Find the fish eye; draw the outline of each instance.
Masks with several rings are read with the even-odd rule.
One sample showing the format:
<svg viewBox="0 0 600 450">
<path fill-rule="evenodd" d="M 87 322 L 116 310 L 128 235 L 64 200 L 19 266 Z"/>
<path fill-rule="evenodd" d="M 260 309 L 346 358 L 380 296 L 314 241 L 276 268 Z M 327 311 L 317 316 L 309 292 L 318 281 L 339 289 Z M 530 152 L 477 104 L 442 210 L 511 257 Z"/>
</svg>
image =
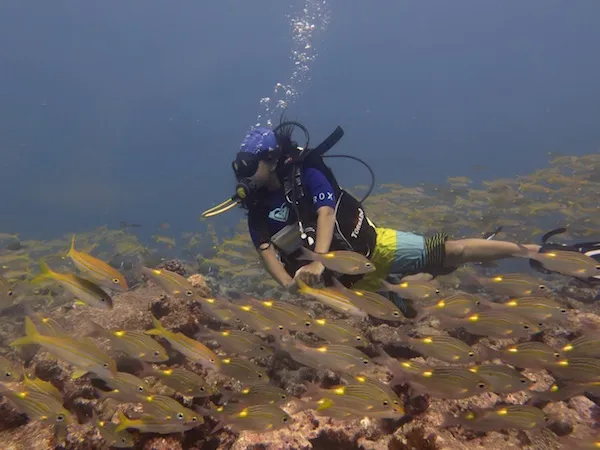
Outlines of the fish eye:
<svg viewBox="0 0 600 450">
<path fill-rule="evenodd" d="M 598 265 L 596 266 L 595 267 L 596 270 L 600 270 L 600 265 Z"/>
<path fill-rule="evenodd" d="M 100 299 L 103 303 L 104 301 L 105 303 L 106 299 L 102 297 Z"/>
<path fill-rule="evenodd" d="M 263 346 L 261 346 L 259 347 L 260 351 L 264 351 L 267 349 Z"/>
<path fill-rule="evenodd" d="M 56 418 L 57 422 L 62 422 L 65 418 L 65 416 L 63 414 L 59 414 Z"/>
<path fill-rule="evenodd" d="M 103 362 L 103 367 L 108 368 L 109 366 L 109 364 L 105 362 L 104 364 Z"/>
<path fill-rule="evenodd" d="M 558 358 L 557 359 L 561 357 L 560 353 L 556 352 L 553 354 L 554 358 Z"/>
<path fill-rule="evenodd" d="M 524 329 L 528 330 L 530 328 L 528 324 L 524 324 L 523 327 Z"/>
<path fill-rule="evenodd" d="M 397 311 L 394 311 L 393 314 L 394 317 L 397 317 L 401 314 Z"/>
<path fill-rule="evenodd" d="M 528 379 L 522 378 L 521 377 L 520 382 L 524 384 L 528 383 Z"/>
<path fill-rule="evenodd" d="M 562 313 L 566 313 L 568 311 L 565 309 L 560 309 L 561 314 Z"/>
<path fill-rule="evenodd" d="M 478 383 L 477 387 L 481 389 L 485 389 L 486 388 L 486 384 L 484 383 Z"/>
<path fill-rule="evenodd" d="M 178 413 L 177 416 L 177 418 L 181 420 L 184 419 L 184 414 L 182 413 Z"/>
<path fill-rule="evenodd" d="M 185 295 L 189 297 L 193 295 L 193 292 L 191 290 L 187 290 L 185 293 Z"/>
<path fill-rule="evenodd" d="M 478 305 L 476 306 L 480 305 L 480 301 L 478 300 L 476 300 L 475 303 L 475 305 Z"/>
<path fill-rule="evenodd" d="M 538 288 L 542 290 L 546 289 L 546 286 L 544 285 L 539 285 Z"/>
<path fill-rule="evenodd" d="M 13 291 L 11 290 L 9 290 L 7 294 L 10 296 L 12 296 L 13 295 Z"/>
<path fill-rule="evenodd" d="M 5 376 L 9 378 L 12 377 L 12 373 L 9 371 L 8 370 L 5 374 Z"/>
<path fill-rule="evenodd" d="M 283 417 L 282 419 L 283 423 L 287 423 L 288 421 L 288 417 Z"/>
<path fill-rule="evenodd" d="M 307 322 L 304 323 L 305 327 L 307 327 L 307 328 L 311 326 L 311 323 L 307 321 Z"/>
<path fill-rule="evenodd" d="M 435 291 L 436 294 L 439 294 L 440 292 L 439 288 L 438 290 L 437 288 Z"/>
<path fill-rule="evenodd" d="M 369 268 L 373 266 L 373 264 L 369 262 L 367 262 L 366 261 L 365 266 Z"/>
<path fill-rule="evenodd" d="M 114 284 L 119 284 L 119 279 L 117 278 L 113 278 L 112 281 Z"/>
<path fill-rule="evenodd" d="M 192 416 L 192 421 L 195 422 L 199 421 L 198 420 L 198 419 L 195 415 L 193 418 Z"/>
<path fill-rule="evenodd" d="M 287 395 L 286 394 L 282 394 L 281 397 L 281 399 L 285 400 L 286 398 L 287 400 Z"/>
<path fill-rule="evenodd" d="M 355 337 L 357 341 L 361 342 L 362 340 L 361 336 L 357 336 Z"/>
<path fill-rule="evenodd" d="M 121 443 L 125 444 L 127 443 L 127 439 L 125 438 L 121 438 Z"/>
<path fill-rule="evenodd" d="M 200 387 L 201 392 L 202 391 L 205 391 L 205 387 L 201 386 L 203 387 Z"/>
<path fill-rule="evenodd" d="M 264 376 L 260 373 L 258 373 L 258 378 L 262 378 Z"/>
<path fill-rule="evenodd" d="M 154 351 L 154 354 L 155 356 L 159 356 L 160 354 L 161 353 L 157 350 L 158 351 Z"/>
<path fill-rule="evenodd" d="M 138 386 L 138 390 L 139 392 L 143 392 L 144 390 L 143 386 Z"/>
<path fill-rule="evenodd" d="M 469 357 L 471 357 L 475 356 L 474 352 L 472 351 L 471 350 L 468 354 Z"/>
<path fill-rule="evenodd" d="M 159 296 L 159 300 L 165 300 L 167 298 L 166 294 L 162 294 Z"/>
<path fill-rule="evenodd" d="M 210 360 L 209 358 L 209 362 L 214 363 L 215 363 L 215 360 L 211 358 Z"/>
<path fill-rule="evenodd" d="M 369 363 L 369 361 L 365 359 L 362 361 L 364 365 L 368 365 Z"/>
<path fill-rule="evenodd" d="M 389 404 L 390 403 L 386 400 L 383 401 L 383 406 L 388 406 Z"/>
</svg>

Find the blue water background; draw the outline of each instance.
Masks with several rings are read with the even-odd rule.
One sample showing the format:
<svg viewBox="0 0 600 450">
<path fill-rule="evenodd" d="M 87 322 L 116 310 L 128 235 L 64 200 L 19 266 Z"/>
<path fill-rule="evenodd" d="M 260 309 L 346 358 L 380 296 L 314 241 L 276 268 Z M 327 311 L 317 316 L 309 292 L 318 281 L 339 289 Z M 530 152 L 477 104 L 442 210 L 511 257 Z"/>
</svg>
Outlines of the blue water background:
<svg viewBox="0 0 600 450">
<path fill-rule="evenodd" d="M 304 2 L 271 0 L 201 2 L 129 1 L 3 0 L 0 4 L 0 157 L 2 204 L 0 232 L 19 232 L 25 237 L 48 238 L 105 224 L 116 227 L 121 220 L 141 223 L 154 232 L 157 223 L 171 222 L 170 234 L 201 229 L 199 213 L 232 193 L 233 178 L 229 165 L 247 129 L 256 121 L 260 97 L 271 95 L 275 82 L 285 82 L 293 68 L 290 58 L 291 33 L 286 14 L 300 9 Z M 595 152 L 600 148 L 600 25 L 600 3 L 593 0 L 458 1 L 330 0 L 331 24 L 314 44 L 319 54 L 310 71 L 312 79 L 288 113 L 308 126 L 315 142 L 340 124 L 347 132 L 336 151 L 364 157 L 376 170 L 379 182 L 410 184 L 444 181 L 447 176 L 466 175 L 488 179 L 525 173 L 544 165 L 549 151 L 576 154 Z M 369 179 L 359 165 L 334 162 L 343 185 L 363 184 Z M 233 227 L 241 215 L 233 213 L 219 222 Z M 473 172 L 472 165 L 485 165 L 483 172 Z"/>
</svg>

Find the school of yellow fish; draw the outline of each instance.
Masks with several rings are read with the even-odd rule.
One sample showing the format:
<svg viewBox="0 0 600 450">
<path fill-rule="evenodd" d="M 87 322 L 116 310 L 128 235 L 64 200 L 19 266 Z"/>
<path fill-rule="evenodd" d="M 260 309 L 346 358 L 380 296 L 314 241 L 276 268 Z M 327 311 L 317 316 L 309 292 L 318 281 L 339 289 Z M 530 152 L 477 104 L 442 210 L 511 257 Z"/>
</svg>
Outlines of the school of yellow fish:
<svg viewBox="0 0 600 450">
<path fill-rule="evenodd" d="M 580 329 L 555 348 L 538 339 L 546 329 L 569 325 L 570 305 L 554 292 L 551 281 L 520 273 L 504 273 L 485 276 L 469 274 L 462 291 L 439 281 L 384 283 L 380 292 L 391 291 L 412 302 L 418 314 L 413 320 L 405 317 L 401 309 L 380 293 L 348 289 L 339 284 L 327 288 L 310 286 L 299 281 L 298 294 L 305 299 L 294 303 L 276 299 L 259 299 L 243 293 L 227 297 L 202 297 L 186 278 L 168 270 L 141 266 L 138 272 L 169 296 L 197 303 L 208 320 L 193 337 L 166 328 L 153 316 L 153 329 L 108 329 L 90 321 L 87 336 L 72 336 L 47 315 L 28 307 L 22 336 L 7 344 L 0 359 L 0 392 L 17 410 L 38 421 L 52 425 L 58 442 L 65 440 L 75 416 L 63 405 L 63 394 L 51 381 L 38 378 L 17 357 L 22 346 L 34 345 L 72 367 L 74 379 L 85 376 L 104 382 L 92 420 L 106 444 L 123 449 L 135 446 L 136 432 L 165 434 L 185 432 L 210 422 L 214 433 L 225 426 L 234 432 L 245 430 L 267 432 L 291 425 L 294 414 L 307 409 L 338 420 L 373 419 L 400 419 L 405 416 L 404 401 L 393 388 L 409 385 L 411 396 L 424 395 L 444 399 L 462 399 L 488 392 L 504 395 L 526 390 L 530 395 L 527 404 L 499 404 L 489 409 L 471 409 L 446 417 L 443 427 L 460 427 L 480 432 L 513 429 L 529 431 L 548 427 L 556 418 L 543 413 L 544 403 L 562 401 L 578 395 L 600 396 L 600 329 Z M 39 260 L 39 272 L 25 283 L 15 282 L 18 276 L 0 277 L 0 308 L 50 283 L 60 285 L 80 307 L 110 310 L 122 292 L 133 289 L 121 272 L 101 258 L 90 255 L 96 246 L 84 245 L 77 251 L 74 235 L 67 256 L 77 270 L 68 272 L 54 268 L 47 260 Z M 321 373 L 335 371 L 343 382 L 326 388 L 310 383 L 301 398 L 292 396 L 269 377 L 275 360 L 286 359 Z M 549 270 L 570 277 L 587 278 L 597 270 L 595 261 L 557 251 L 550 258 L 548 254 L 524 254 Z M 385 323 L 397 330 L 397 347 L 411 348 L 424 359 L 398 359 L 364 331 L 369 323 Z M 321 262 L 340 273 L 349 273 L 351 266 L 369 269 L 359 255 L 331 252 Z M 547 391 L 532 391 L 533 382 L 522 369 L 547 371 L 556 381 Z M 520 182 L 517 191 L 552 196 L 555 192 L 531 175 Z M 207 372 L 216 372 L 237 382 L 235 391 L 221 391 L 206 382 Z M 133 374 L 116 369 L 122 356 L 139 360 L 143 369 Z M 191 400 L 188 408 L 171 396 L 156 393 L 150 379 Z M 565 441 L 570 448 L 600 448 L 600 437 Z M 597 218 L 598 209 L 587 211 L 575 203 L 568 208 L 554 208 L 554 213 L 571 212 Z M 458 328 L 487 342 L 475 348 L 455 336 Z M 435 334 L 415 335 L 410 327 L 427 320 L 436 328 Z M 194 364 L 194 371 L 168 363 L 177 352 Z M 122 240 L 118 248 L 121 255 L 136 251 L 137 242 Z M 11 263 L 13 271 L 21 258 L 18 250 L 7 254 L 0 263 Z M 553 174 L 558 194 L 571 188 L 558 172 Z M 142 412 L 133 416 L 124 413 L 121 404 L 137 404 Z M 495 209 L 523 208 L 524 199 L 516 196 L 510 203 Z M 600 182 L 586 180 L 577 192 L 600 188 Z M 589 235 L 595 224 L 590 220 L 579 226 L 580 234 Z M 500 190 L 505 194 L 511 183 L 488 186 L 489 192 Z M 448 181 L 458 189 L 471 181 L 457 178 Z M 155 236 L 155 240 L 175 247 L 175 241 Z M 304 307 L 309 299 L 322 306 L 315 308 Z M 477 197 L 477 190 L 470 190 L 470 201 Z M 431 211 L 439 219 L 441 206 Z"/>
<path fill-rule="evenodd" d="M 427 358 L 426 363 L 395 359 L 363 335 L 357 323 L 370 317 L 398 325 L 408 321 L 392 302 L 378 293 L 348 289 L 339 284 L 328 288 L 310 287 L 300 281 L 299 292 L 338 313 L 342 318 L 314 317 L 295 304 L 272 299 L 261 300 L 239 293 L 236 299 L 200 297 L 186 278 L 168 270 L 142 267 L 140 272 L 169 296 L 185 298 L 200 304 L 204 313 L 222 325 L 217 329 L 205 327 L 194 337 L 166 329 L 156 317 L 150 330 L 110 330 L 92 322 L 88 337 L 69 336 L 56 322 L 31 311 L 25 318 L 25 335 L 9 343 L 15 349 L 32 343 L 72 366 L 74 379 L 86 375 L 104 382 L 108 390 L 98 390 L 99 401 L 112 400 L 143 405 L 140 417 L 130 417 L 114 409 L 116 423 L 95 413 L 92 419 L 108 445 L 123 448 L 134 446 L 135 439 L 130 430 L 163 434 L 185 432 L 203 424 L 207 416 L 218 422 L 213 431 L 225 426 L 234 431 L 247 430 L 265 432 L 291 425 L 293 413 L 310 408 L 317 414 L 347 421 L 364 417 L 399 419 L 405 414 L 402 400 L 392 388 L 406 382 L 414 393 L 445 399 L 461 399 L 487 392 L 506 394 L 529 389 L 533 382 L 520 372 L 520 368 L 549 370 L 557 382 L 549 391 L 532 393 L 532 401 L 560 401 L 585 393 L 600 395 L 600 332 L 591 331 L 556 349 L 530 337 L 566 319 L 568 308 L 550 296 L 552 290 L 533 277 L 515 273 L 476 278 L 480 284 L 510 299 L 503 302 L 493 302 L 465 292 L 443 295 L 443 287 L 434 281 L 422 282 L 385 283 L 381 290 L 393 291 L 419 305 L 418 321 L 430 315 L 440 321 L 440 333 L 424 336 L 409 336 L 399 332 L 399 345 L 409 347 Z M 50 381 L 36 378 L 17 362 L 1 357 L 1 393 L 19 410 L 30 418 L 53 425 L 56 439 L 65 439 L 74 416 L 63 406 L 62 394 Z M 77 303 L 97 308 L 112 309 L 113 299 L 107 292 L 128 290 L 127 282 L 117 270 L 87 253 L 75 250 L 75 237 L 68 254 L 79 274 L 54 272 L 41 260 L 40 273 L 31 283 L 56 282 L 72 293 Z M 553 420 L 533 404 L 500 406 L 484 410 L 471 410 L 447 418 L 444 427 L 458 426 L 482 432 L 509 428 L 528 430 L 545 427 Z M 325 389 L 311 383 L 302 398 L 292 398 L 268 378 L 269 367 L 263 364 L 275 358 L 288 358 L 318 371 L 331 370 L 341 375 L 345 383 Z M 143 378 L 151 376 L 183 396 L 206 399 L 216 393 L 200 374 L 209 369 L 239 381 L 240 392 L 224 393 L 218 405 L 208 401 L 192 410 L 169 396 L 154 394 Z M 511 341 L 502 347 L 478 352 L 462 341 L 442 331 L 463 328 L 470 334 Z M 365 258 L 348 252 L 330 252 L 323 262 L 341 273 L 351 273 Z M 196 373 L 180 367 L 159 368 L 152 365 L 169 361 L 169 355 L 161 340 L 203 369 Z M 142 373 L 118 372 L 115 357 L 121 355 L 137 359 L 145 364 Z M 90 338 L 97 335 L 110 341 L 110 353 Z M 299 337 L 308 333 L 320 338 L 319 344 L 308 344 Z M 373 359 L 360 349 L 375 347 L 379 356 Z M 391 382 L 380 378 L 386 371 L 393 375 Z M 3 282 L 4 290 L 10 290 L 10 283 Z M 559 268 L 569 271 L 569 263 Z"/>
</svg>

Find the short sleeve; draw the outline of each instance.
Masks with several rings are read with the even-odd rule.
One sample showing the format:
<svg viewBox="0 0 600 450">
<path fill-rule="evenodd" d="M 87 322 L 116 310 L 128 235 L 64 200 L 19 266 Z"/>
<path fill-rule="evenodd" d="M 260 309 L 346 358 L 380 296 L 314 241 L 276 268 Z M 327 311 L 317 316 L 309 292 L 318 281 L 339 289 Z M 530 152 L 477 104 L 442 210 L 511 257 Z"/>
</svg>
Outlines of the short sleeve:
<svg viewBox="0 0 600 450">
<path fill-rule="evenodd" d="M 250 236 L 255 247 L 258 248 L 262 244 L 270 242 L 270 237 L 267 223 L 266 218 L 262 215 L 255 212 L 249 212 L 248 217 L 248 228 Z"/>
<path fill-rule="evenodd" d="M 317 211 L 321 206 L 327 206 L 335 208 L 336 202 L 335 192 L 331 184 L 325 175 L 319 170 L 315 168 L 308 168 L 304 170 L 304 183 L 306 190 L 306 194 L 310 196 L 312 203 Z"/>
</svg>

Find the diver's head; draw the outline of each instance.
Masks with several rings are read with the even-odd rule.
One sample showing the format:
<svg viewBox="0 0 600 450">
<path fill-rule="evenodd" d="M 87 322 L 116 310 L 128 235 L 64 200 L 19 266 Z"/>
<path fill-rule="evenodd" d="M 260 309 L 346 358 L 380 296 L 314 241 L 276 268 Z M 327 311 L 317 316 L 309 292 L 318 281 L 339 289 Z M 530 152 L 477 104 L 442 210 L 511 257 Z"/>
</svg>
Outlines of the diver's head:
<svg viewBox="0 0 600 450">
<path fill-rule="evenodd" d="M 236 195 L 244 207 L 248 207 L 260 200 L 259 191 L 278 187 L 277 169 L 281 153 L 281 148 L 276 134 L 268 128 L 262 127 L 255 127 L 250 130 L 242 142 L 235 161 L 233 161 L 232 166 L 237 180 Z"/>
<path fill-rule="evenodd" d="M 268 185 L 271 180 L 276 179 L 276 169 L 281 155 L 281 151 L 276 134 L 268 128 L 262 127 L 256 127 L 251 129 L 242 142 L 236 158 L 232 165 L 237 181 L 246 180 L 258 187 L 264 187 Z"/>
</svg>

